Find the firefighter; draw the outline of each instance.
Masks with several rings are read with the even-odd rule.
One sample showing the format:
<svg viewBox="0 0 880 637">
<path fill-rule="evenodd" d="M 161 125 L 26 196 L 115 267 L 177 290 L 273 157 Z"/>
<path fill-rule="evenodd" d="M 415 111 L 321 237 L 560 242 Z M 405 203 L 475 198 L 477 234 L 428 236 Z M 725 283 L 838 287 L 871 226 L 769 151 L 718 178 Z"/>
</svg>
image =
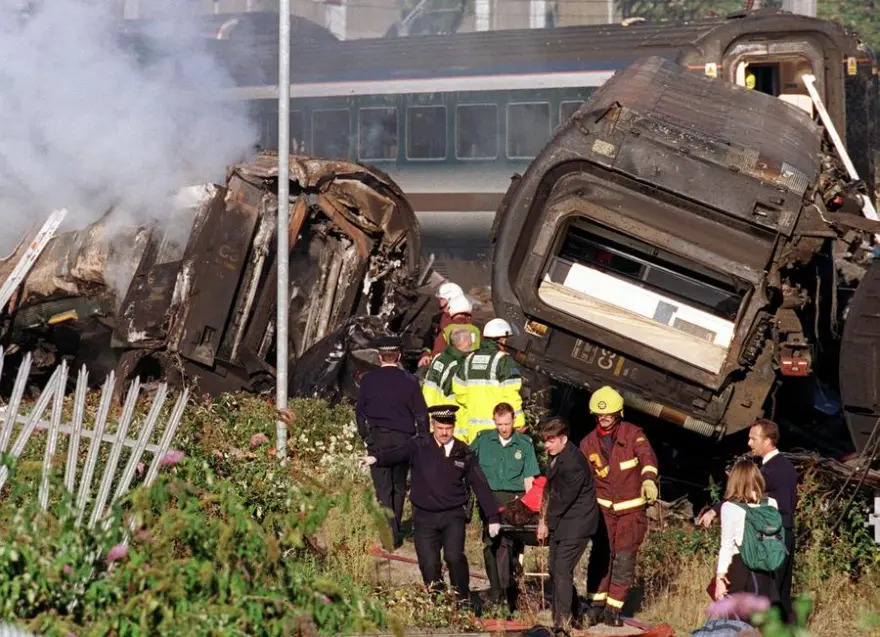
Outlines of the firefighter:
<svg viewBox="0 0 880 637">
<path fill-rule="evenodd" d="M 451 299 L 465 296 L 462 288 L 453 282 L 447 281 L 439 286 L 436 292 L 435 296 L 438 300 L 440 312 L 434 317 L 429 334 L 426 339 L 424 350 L 418 364 L 419 368 L 427 366 L 431 362 L 432 356 L 432 348 L 438 334 L 442 334 L 446 327 L 451 322 L 451 318 L 447 311 L 448 304 Z"/>
<path fill-rule="evenodd" d="M 463 440 L 470 444 L 482 430 L 494 429 L 493 411 L 496 405 L 503 402 L 512 405 L 515 411 L 514 428 L 522 428 L 525 423 L 520 393 L 522 382 L 520 371 L 515 361 L 505 350 L 506 339 L 513 332 L 508 322 L 500 318 L 494 318 L 487 323 L 483 331 L 483 339 L 478 349 L 470 353 L 458 367 L 453 378 L 453 391 L 457 402 L 466 411 L 466 423 Z"/>
<path fill-rule="evenodd" d="M 647 530 L 646 504 L 652 504 L 658 497 L 657 479 L 658 475 L 656 455 L 641 428 L 622 420 L 624 402 L 622 396 L 611 387 L 604 386 L 592 394 L 589 405 L 590 412 L 596 415 L 597 426 L 582 442 L 580 447 L 592 468 L 595 477 L 597 501 L 603 514 L 604 523 L 596 534 L 588 566 L 587 587 L 591 605 L 586 616 L 591 625 L 601 622 L 613 626 L 621 626 L 620 611 L 623 606 L 629 588 L 634 583 L 636 556 Z"/>
<path fill-rule="evenodd" d="M 471 303 L 465 296 L 451 298 L 445 309 L 449 317 L 449 324 L 437 334 L 433 346 L 432 353 L 435 357 L 442 353 L 448 345 L 451 332 L 459 327 L 465 327 L 471 334 L 472 345 L 469 351 L 477 349 L 480 344 L 480 329 L 473 323 L 472 312 L 473 308 Z"/>
<path fill-rule="evenodd" d="M 370 466 L 384 466 L 407 462 L 412 467 L 412 483 L 410 498 L 413 508 L 414 540 L 419 567 L 425 584 L 433 589 L 442 585 L 441 550 L 449 572 L 452 586 L 456 589 L 460 603 L 469 603 L 469 568 L 465 550 L 466 527 L 472 506 L 470 494 L 473 489 L 481 508 L 486 513 L 489 536 L 495 538 L 501 529 L 499 511 L 488 482 L 473 451 L 453 436 L 456 405 L 435 405 L 429 409 L 431 424 L 431 436 L 425 434 L 412 438 L 398 448 L 378 450 L 375 454 L 363 458 L 363 464 Z"/>
<path fill-rule="evenodd" d="M 381 337 L 377 343 L 380 367 L 364 375 L 358 394 L 355 413 L 358 431 L 372 455 L 404 444 L 415 435 L 428 432 L 428 413 L 417 378 L 400 368 L 401 340 L 397 337 Z M 403 541 L 401 525 L 406 494 L 408 463 L 401 462 L 370 468 L 378 501 L 391 512 L 388 520 L 392 532 L 395 548 L 400 547 Z"/>
</svg>

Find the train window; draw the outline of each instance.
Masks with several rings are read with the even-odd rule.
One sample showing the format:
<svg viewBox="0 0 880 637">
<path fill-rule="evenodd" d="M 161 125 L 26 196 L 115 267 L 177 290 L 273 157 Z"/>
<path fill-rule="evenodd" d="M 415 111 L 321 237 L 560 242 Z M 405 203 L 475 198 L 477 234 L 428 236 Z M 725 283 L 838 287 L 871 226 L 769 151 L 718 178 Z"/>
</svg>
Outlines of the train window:
<svg viewBox="0 0 880 637">
<path fill-rule="evenodd" d="M 535 157 L 548 141 L 550 134 L 550 103 L 518 103 L 508 105 L 507 112 L 507 157 L 512 158 L 530 159 Z"/>
<path fill-rule="evenodd" d="M 361 160 L 392 160 L 397 158 L 398 152 L 398 140 L 397 109 L 393 107 L 364 107 L 359 110 L 359 138 L 358 155 Z"/>
<path fill-rule="evenodd" d="M 570 225 L 560 247 L 552 257 L 538 287 L 538 295 L 547 305 L 572 316 L 658 350 L 709 372 L 718 373 L 723 367 L 733 340 L 736 316 L 744 298 L 744 290 L 720 274 L 633 238 L 582 220 Z"/>
<path fill-rule="evenodd" d="M 498 151 L 498 119 L 497 106 L 493 104 L 473 104 L 456 106 L 456 158 L 461 159 L 493 159 L 497 157 Z"/>
<path fill-rule="evenodd" d="M 632 238 L 620 236 L 611 231 L 573 226 L 567 235 L 558 256 L 569 261 L 580 263 L 655 291 L 687 302 L 714 315 L 730 320 L 735 319 L 743 297 L 730 283 L 711 276 L 709 272 L 695 264 L 685 264 L 678 258 L 659 249 Z"/>
<path fill-rule="evenodd" d="M 348 109 L 329 109 L 327 110 L 315 110 L 312 114 L 312 152 L 316 157 L 327 158 L 345 158 L 349 157 L 350 133 L 350 115 Z"/>
<path fill-rule="evenodd" d="M 780 92 L 779 79 L 779 65 L 774 63 L 766 64 L 749 64 L 747 70 L 747 75 L 746 86 L 760 92 L 774 96 L 779 96 Z"/>
<path fill-rule="evenodd" d="M 559 122 L 561 124 L 565 122 L 572 117 L 583 104 L 583 101 L 564 101 L 560 103 Z"/>
<path fill-rule="evenodd" d="M 406 151 L 407 159 L 420 160 L 441 160 L 446 158 L 447 152 L 447 111 L 445 106 L 416 106 L 407 108 L 407 144 Z"/>
<path fill-rule="evenodd" d="M 291 154 L 307 154 L 308 152 L 305 136 L 305 129 L 304 112 L 300 110 L 292 110 L 290 116 L 290 150 Z"/>
</svg>

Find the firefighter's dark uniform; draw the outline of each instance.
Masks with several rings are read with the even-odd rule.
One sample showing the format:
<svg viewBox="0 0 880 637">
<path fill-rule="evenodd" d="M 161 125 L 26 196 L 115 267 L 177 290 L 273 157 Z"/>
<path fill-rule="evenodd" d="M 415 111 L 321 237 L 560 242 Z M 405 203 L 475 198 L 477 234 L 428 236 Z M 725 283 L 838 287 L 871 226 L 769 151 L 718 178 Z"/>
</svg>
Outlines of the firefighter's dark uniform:
<svg viewBox="0 0 880 637">
<path fill-rule="evenodd" d="M 600 529 L 595 536 L 588 566 L 587 586 L 589 599 L 596 605 L 606 604 L 609 608 L 618 611 L 622 608 L 629 588 L 634 582 L 637 553 L 647 531 L 646 502 L 641 493 L 642 483 L 646 480 L 657 481 L 658 472 L 656 455 L 641 428 L 621 420 L 607 435 L 602 435 L 599 426 L 582 441 L 580 447 L 592 468 L 595 481 L 597 501 L 603 514 L 605 533 Z"/>
<path fill-rule="evenodd" d="M 441 549 L 450 574 L 450 579 L 461 601 L 469 600 L 469 567 L 464 551 L 466 525 L 468 521 L 472 504 L 470 497 L 471 488 L 476 494 L 481 508 L 486 511 L 489 523 L 499 523 L 498 509 L 486 478 L 473 451 L 458 439 L 452 438 L 449 450 L 437 443 L 432 435 L 423 434 L 394 449 L 383 449 L 374 454 L 378 466 L 408 462 L 412 470 L 410 499 L 413 506 L 415 545 L 420 570 L 425 584 L 430 587 L 442 586 Z M 431 407 L 431 419 L 454 424 L 456 407 L 442 405 Z"/>
<path fill-rule="evenodd" d="M 532 441 L 527 435 L 514 431 L 507 444 L 502 444 L 498 430 L 481 432 L 471 446 L 476 454 L 498 505 L 504 506 L 524 493 L 524 482 L 526 478 L 538 476 L 540 471 Z M 506 536 L 490 537 L 484 522 L 483 536 L 485 569 L 490 582 L 490 598 L 494 601 L 500 601 L 503 594 L 513 595 L 515 582 L 515 570 L 523 545 Z M 481 509 L 481 516 L 486 519 Z"/>
<path fill-rule="evenodd" d="M 369 454 L 375 456 L 381 451 L 403 445 L 419 432 L 428 432 L 427 410 L 418 381 L 414 376 L 396 366 L 387 365 L 366 374 L 362 380 L 356 404 L 356 420 L 359 433 L 366 443 Z M 382 506 L 392 510 L 389 520 L 396 547 L 403 541 L 400 529 L 405 501 L 408 464 L 403 461 L 380 467 L 372 466 L 371 473 L 378 500 Z M 389 338 L 380 340 L 377 347 L 381 351 L 397 351 L 401 345 L 399 339 Z"/>
</svg>

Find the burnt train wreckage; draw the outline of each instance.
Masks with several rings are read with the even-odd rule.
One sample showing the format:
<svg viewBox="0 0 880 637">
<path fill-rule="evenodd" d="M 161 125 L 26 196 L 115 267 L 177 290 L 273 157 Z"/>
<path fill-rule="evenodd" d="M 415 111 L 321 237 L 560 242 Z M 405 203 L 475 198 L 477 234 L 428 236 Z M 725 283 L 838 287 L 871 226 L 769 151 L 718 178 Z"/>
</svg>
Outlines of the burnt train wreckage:
<svg viewBox="0 0 880 637">
<path fill-rule="evenodd" d="M 736 432 L 761 413 L 775 390 L 818 378 L 840 392 L 855 446 L 862 447 L 877 421 L 879 355 L 873 301 L 880 269 L 870 266 L 872 225 L 858 216 L 860 188 L 872 191 L 876 142 L 877 82 L 871 53 L 834 23 L 791 15 L 762 14 L 676 26 L 588 27 L 623 45 L 614 61 L 655 53 L 680 65 L 654 58 L 620 72 L 558 129 L 553 139 L 507 193 L 494 222 L 493 304 L 518 332 L 510 343 L 526 368 L 582 388 L 610 381 L 624 389 L 630 405 L 709 436 Z M 96 375 L 115 368 L 121 380 L 134 373 L 197 378 L 202 391 L 263 390 L 273 383 L 275 157 L 268 155 L 231 169 L 227 184 L 192 192 L 169 227 L 114 229 L 111 218 L 53 240 L 10 305 L 4 333 L 6 342 L 35 353 L 38 366 L 48 367 L 61 356 L 88 362 Z M 369 335 L 385 329 L 417 334 L 431 295 L 420 260 L 420 227 L 405 196 L 384 173 L 350 161 L 297 158 L 292 164 L 291 315 L 292 393 L 309 395 L 340 386 L 350 394 L 370 360 Z M 797 79 L 809 71 L 866 184 L 852 183 L 811 117 L 813 106 Z M 598 52 L 577 49 L 577 59 L 552 57 L 551 63 L 592 65 Z M 757 92 L 736 88 L 748 71 L 757 75 Z M 15 254 L 0 265 L 0 278 L 14 265 Z M 419 46 L 413 37 L 392 43 L 394 47 Z M 558 30 L 560 38 L 576 35 L 574 27 Z"/>
<path fill-rule="evenodd" d="M 629 406 L 711 437 L 746 429 L 763 410 L 775 387 L 810 377 L 839 389 L 854 444 L 863 449 L 880 418 L 880 306 L 880 264 L 873 262 L 873 238 L 880 225 L 861 216 L 865 193 L 864 184 L 853 183 L 820 127 L 804 112 L 767 95 L 709 79 L 656 56 L 639 61 L 607 82 L 556 134 L 527 171 L 509 190 L 496 219 L 493 289 L 494 311 L 522 329 L 511 342 L 521 363 L 568 383 L 594 388 L 607 382 L 623 389 Z"/>
<path fill-rule="evenodd" d="M 10 304 L 5 336 L 19 350 L 33 352 L 35 369 L 50 369 L 61 357 L 88 365 L 95 382 L 114 369 L 120 383 L 135 374 L 198 382 L 198 389 L 210 393 L 240 390 L 261 391 L 274 385 L 275 256 L 277 157 L 268 153 L 231 168 L 225 186 L 211 185 L 189 189 L 160 227 L 119 226 L 110 215 L 81 230 L 58 235 L 48 245 Z M 383 330 L 413 304 L 412 290 L 420 275 L 420 229 L 410 206 L 394 183 L 377 170 L 347 162 L 291 157 L 290 293 L 290 353 L 293 360 L 327 337 Z M 0 264 L 0 278 L 5 279 L 28 242 Z M 302 383 L 303 373 L 291 379 Z"/>
</svg>

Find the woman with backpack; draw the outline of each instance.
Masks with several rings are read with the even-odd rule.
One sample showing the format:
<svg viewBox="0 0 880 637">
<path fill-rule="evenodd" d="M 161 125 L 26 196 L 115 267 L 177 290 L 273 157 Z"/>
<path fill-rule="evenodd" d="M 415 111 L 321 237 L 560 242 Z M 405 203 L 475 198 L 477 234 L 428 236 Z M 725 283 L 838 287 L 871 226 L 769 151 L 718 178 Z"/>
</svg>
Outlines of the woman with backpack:
<svg viewBox="0 0 880 637">
<path fill-rule="evenodd" d="M 714 584 L 714 599 L 718 600 L 726 595 L 739 592 L 747 592 L 766 597 L 773 603 L 778 602 L 778 591 L 773 579 L 773 572 L 785 558 L 784 530 L 775 499 L 765 497 L 765 482 L 757 466 L 751 460 L 740 460 L 734 466 L 729 475 L 723 504 L 721 508 L 721 542 Z"/>
</svg>

